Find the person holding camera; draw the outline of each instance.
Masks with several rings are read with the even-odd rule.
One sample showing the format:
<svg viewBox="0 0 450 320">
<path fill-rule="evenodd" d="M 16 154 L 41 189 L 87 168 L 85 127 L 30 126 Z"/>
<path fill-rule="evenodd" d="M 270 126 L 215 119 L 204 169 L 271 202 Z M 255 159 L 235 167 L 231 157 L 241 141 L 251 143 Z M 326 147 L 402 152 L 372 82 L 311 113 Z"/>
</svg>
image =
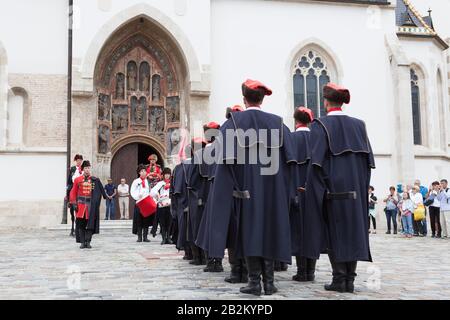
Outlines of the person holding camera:
<svg viewBox="0 0 450 320">
<path fill-rule="evenodd" d="M 441 238 L 442 230 L 440 219 L 440 203 L 438 199 L 440 188 L 440 182 L 436 181 L 432 183 L 429 189 L 428 196 L 424 204 L 427 206 L 429 206 L 430 220 L 432 232 L 432 238 Z"/>
<path fill-rule="evenodd" d="M 391 234 L 391 221 L 392 219 L 393 230 L 393 234 L 397 234 L 397 217 L 398 211 L 397 207 L 398 203 L 398 198 L 396 194 L 396 188 L 392 186 L 390 188 L 390 194 L 382 201 L 387 204 L 384 210 L 385 210 L 387 225 L 388 230 L 387 230 L 386 234 Z"/>
</svg>

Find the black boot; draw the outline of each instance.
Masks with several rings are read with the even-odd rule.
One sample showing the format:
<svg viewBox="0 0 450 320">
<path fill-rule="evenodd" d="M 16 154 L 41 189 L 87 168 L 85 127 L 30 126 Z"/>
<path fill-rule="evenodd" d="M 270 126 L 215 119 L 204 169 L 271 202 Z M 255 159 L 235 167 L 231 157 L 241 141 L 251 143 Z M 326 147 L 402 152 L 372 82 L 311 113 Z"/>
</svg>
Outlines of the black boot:
<svg viewBox="0 0 450 320">
<path fill-rule="evenodd" d="M 184 249 L 185 253 L 184 258 L 183 256 L 183 260 L 185 260 L 189 261 L 193 259 L 192 251 L 190 245 L 188 244 L 186 244 Z"/>
<path fill-rule="evenodd" d="M 161 233 L 162 238 L 161 245 L 167 244 L 166 243 L 166 232 L 163 230 Z"/>
<path fill-rule="evenodd" d="M 347 262 L 346 264 L 347 268 L 346 287 L 346 292 L 353 293 L 354 293 L 354 281 L 356 276 L 357 276 L 356 272 L 357 266 L 357 261 L 352 261 L 354 262 Z"/>
<path fill-rule="evenodd" d="M 223 264 L 222 263 L 222 259 L 220 258 L 216 258 L 214 263 L 214 267 L 213 272 L 218 273 L 224 272 Z"/>
<path fill-rule="evenodd" d="M 311 281 L 311 282 L 315 280 L 315 276 L 316 264 L 317 260 L 315 259 L 309 259 L 308 257 L 307 261 L 307 265 L 306 270 L 307 281 Z"/>
<path fill-rule="evenodd" d="M 330 291 L 336 291 L 342 293 L 346 291 L 346 280 L 347 268 L 346 263 L 341 263 L 331 262 L 332 267 L 333 271 L 333 279 L 331 284 L 329 285 L 325 285 L 325 290 Z"/>
<path fill-rule="evenodd" d="M 200 258 L 201 264 L 203 265 L 207 265 L 208 259 L 206 252 L 203 249 L 199 248 Z"/>
<path fill-rule="evenodd" d="M 86 240 L 85 248 L 89 249 L 93 249 L 92 248 L 90 244 L 92 239 L 92 231 L 88 230 L 86 230 L 85 235 L 85 242 Z"/>
<path fill-rule="evenodd" d="M 243 283 L 247 283 L 248 281 L 248 270 L 247 265 L 245 259 L 238 259 L 240 260 L 241 270 L 241 282 Z"/>
<path fill-rule="evenodd" d="M 274 262 L 275 261 L 271 260 L 264 259 L 263 272 L 263 279 L 265 295 L 270 295 L 274 294 L 279 290 L 275 287 L 274 282 Z"/>
<path fill-rule="evenodd" d="M 200 254 L 199 248 L 196 246 L 192 244 L 191 247 L 193 259 L 189 263 L 192 265 L 200 265 L 202 264 L 202 260 Z"/>
<path fill-rule="evenodd" d="M 151 241 L 148 239 L 149 227 L 145 227 L 144 229 L 143 227 L 143 242 L 149 243 Z"/>
<path fill-rule="evenodd" d="M 260 296 L 262 291 L 261 284 L 262 265 L 263 261 L 261 257 L 247 257 L 245 258 L 248 270 L 249 279 L 248 286 L 240 288 L 240 292 L 246 294 L 250 294 Z"/>
<path fill-rule="evenodd" d="M 243 261 L 240 259 L 236 258 L 234 250 L 230 249 L 228 249 L 228 251 L 229 263 L 231 267 L 231 271 L 230 276 L 229 276 L 225 278 L 225 282 L 232 283 L 247 283 L 248 281 L 248 276 L 246 281 L 243 281 L 242 276 L 242 269 Z"/>
<path fill-rule="evenodd" d="M 274 271 L 279 272 L 281 271 L 281 262 L 277 261 L 275 261 L 274 264 Z"/>
<path fill-rule="evenodd" d="M 305 282 L 308 281 L 307 278 L 307 259 L 303 257 L 298 257 L 297 255 L 296 259 L 297 267 L 297 274 L 293 276 L 292 280 L 295 281 L 301 282 Z"/>
<path fill-rule="evenodd" d="M 140 243 L 142 242 L 142 234 L 143 230 L 142 227 L 137 227 L 137 234 L 138 238 L 137 242 Z"/>
<path fill-rule="evenodd" d="M 214 267 L 215 259 L 213 258 L 209 258 L 206 266 L 203 270 L 205 272 L 214 272 Z"/>
<path fill-rule="evenodd" d="M 79 232 L 79 236 L 81 244 L 80 249 L 85 249 L 86 247 L 86 230 L 80 228 Z"/>
</svg>

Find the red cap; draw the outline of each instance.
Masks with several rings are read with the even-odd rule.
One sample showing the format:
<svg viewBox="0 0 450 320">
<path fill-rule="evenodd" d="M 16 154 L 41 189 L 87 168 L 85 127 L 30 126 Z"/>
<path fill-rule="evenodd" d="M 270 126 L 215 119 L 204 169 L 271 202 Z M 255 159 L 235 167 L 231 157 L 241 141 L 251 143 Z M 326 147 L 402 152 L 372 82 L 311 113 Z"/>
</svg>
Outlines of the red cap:
<svg viewBox="0 0 450 320">
<path fill-rule="evenodd" d="M 239 105 L 236 105 L 232 107 L 231 110 L 233 112 L 241 112 L 245 110 Z"/>
<path fill-rule="evenodd" d="M 309 117 L 311 122 L 313 122 L 314 118 L 314 114 L 312 110 L 302 106 L 297 108 L 298 111 L 301 112 L 308 114 Z"/>
<path fill-rule="evenodd" d="M 265 93 L 265 95 L 269 96 L 272 95 L 272 90 L 260 82 L 256 80 L 251 80 L 249 79 L 245 81 L 243 85 L 248 88 L 252 90 L 256 90 L 260 88 L 264 89 Z"/>
<path fill-rule="evenodd" d="M 203 127 L 206 129 L 218 129 L 220 128 L 220 124 L 219 124 L 215 122 L 210 122 Z"/>
<path fill-rule="evenodd" d="M 350 103 L 350 94 L 349 90 L 336 84 L 332 83 L 328 83 L 328 84 L 324 86 L 323 93 L 324 98 L 334 102 L 347 104 Z"/>
</svg>

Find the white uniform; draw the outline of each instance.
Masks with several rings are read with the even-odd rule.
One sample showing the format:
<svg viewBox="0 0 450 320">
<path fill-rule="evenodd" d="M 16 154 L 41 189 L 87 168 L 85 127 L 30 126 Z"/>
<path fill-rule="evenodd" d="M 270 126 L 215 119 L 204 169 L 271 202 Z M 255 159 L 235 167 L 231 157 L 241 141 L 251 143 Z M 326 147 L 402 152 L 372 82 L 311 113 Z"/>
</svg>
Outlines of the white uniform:
<svg viewBox="0 0 450 320">
<path fill-rule="evenodd" d="M 151 193 L 153 194 L 157 194 L 157 199 L 154 200 L 157 201 L 158 205 L 159 208 L 170 206 L 171 202 L 170 197 L 170 189 L 165 189 L 166 184 L 165 181 L 161 181 L 155 185 L 152 189 Z"/>
<path fill-rule="evenodd" d="M 81 171 L 81 167 L 76 167 L 76 169 L 72 177 L 72 182 L 74 182 L 76 178 L 77 178 L 83 174 L 82 169 Z"/>
<path fill-rule="evenodd" d="M 143 184 L 141 178 L 138 178 L 133 181 L 130 191 L 131 196 L 134 200 L 139 201 L 145 198 L 149 195 L 153 198 L 157 197 L 157 193 L 153 192 L 153 188 L 151 191 L 150 189 L 150 185 L 147 179 L 145 179 L 145 186 L 141 185 Z"/>
</svg>

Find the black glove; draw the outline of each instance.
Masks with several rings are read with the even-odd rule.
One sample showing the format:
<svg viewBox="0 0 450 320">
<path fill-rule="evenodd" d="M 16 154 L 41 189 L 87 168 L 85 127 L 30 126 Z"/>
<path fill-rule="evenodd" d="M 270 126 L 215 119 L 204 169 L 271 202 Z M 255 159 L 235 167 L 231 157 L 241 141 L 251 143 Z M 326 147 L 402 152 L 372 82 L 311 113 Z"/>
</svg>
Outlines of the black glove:
<svg viewBox="0 0 450 320">
<path fill-rule="evenodd" d="M 72 204 L 72 209 L 73 207 L 74 212 L 78 212 L 78 205 L 76 204 Z"/>
</svg>

